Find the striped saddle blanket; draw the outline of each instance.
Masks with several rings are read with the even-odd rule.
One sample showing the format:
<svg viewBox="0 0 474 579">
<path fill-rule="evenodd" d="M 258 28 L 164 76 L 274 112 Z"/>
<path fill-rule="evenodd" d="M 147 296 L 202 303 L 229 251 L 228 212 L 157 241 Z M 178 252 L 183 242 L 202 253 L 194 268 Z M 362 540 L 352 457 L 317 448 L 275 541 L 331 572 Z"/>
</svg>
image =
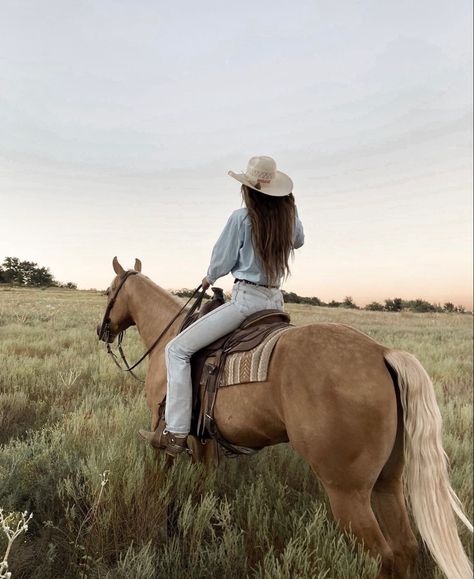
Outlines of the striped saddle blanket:
<svg viewBox="0 0 474 579">
<path fill-rule="evenodd" d="M 259 382 L 267 380 L 269 365 L 274 348 L 281 335 L 292 327 L 290 326 L 277 328 L 266 336 L 262 342 L 249 351 L 237 352 L 231 354 L 226 358 L 219 387 L 252 382 Z"/>
</svg>

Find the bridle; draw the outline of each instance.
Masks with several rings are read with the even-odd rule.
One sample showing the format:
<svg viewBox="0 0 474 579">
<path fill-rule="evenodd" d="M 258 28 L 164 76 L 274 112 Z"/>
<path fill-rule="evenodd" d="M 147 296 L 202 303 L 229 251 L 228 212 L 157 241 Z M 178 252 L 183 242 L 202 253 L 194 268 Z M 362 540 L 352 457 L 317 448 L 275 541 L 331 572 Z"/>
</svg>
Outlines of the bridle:
<svg viewBox="0 0 474 579">
<path fill-rule="evenodd" d="M 122 346 L 125 330 L 119 332 L 117 341 L 117 345 L 120 356 L 125 365 L 124 369 L 121 364 L 118 357 L 112 349 L 109 340 L 111 335 L 110 326 L 110 313 L 116 301 L 117 297 L 125 282 L 130 276 L 138 274 L 136 270 L 128 270 L 123 275 L 112 297 L 108 303 L 105 311 L 98 335 L 99 340 L 104 340 L 107 344 L 107 353 L 111 355 L 114 362 L 121 371 L 128 372 L 137 380 L 143 383 L 144 381 L 134 374 L 133 370 L 149 355 L 182 313 L 190 302 L 199 292 L 202 287 L 201 284 L 196 288 L 191 296 L 179 311 L 167 325 L 143 355 L 132 365 L 129 364 L 124 353 Z M 203 298 L 206 290 L 202 289 L 195 302 L 187 313 L 184 322 L 200 307 Z"/>
<path fill-rule="evenodd" d="M 126 280 L 132 275 L 136 275 L 138 272 L 134 270 L 127 270 L 123 275 L 117 288 L 116 289 L 114 294 L 108 303 L 104 314 L 98 335 L 99 340 L 109 341 L 110 336 L 110 313 L 114 305 L 118 295 Z"/>
</svg>

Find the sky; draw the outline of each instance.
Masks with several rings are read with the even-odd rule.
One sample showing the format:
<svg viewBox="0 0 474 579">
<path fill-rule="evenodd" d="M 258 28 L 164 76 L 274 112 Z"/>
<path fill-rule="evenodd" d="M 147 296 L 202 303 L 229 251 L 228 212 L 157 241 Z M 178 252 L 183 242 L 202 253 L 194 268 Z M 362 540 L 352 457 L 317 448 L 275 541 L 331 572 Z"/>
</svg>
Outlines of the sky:
<svg viewBox="0 0 474 579">
<path fill-rule="evenodd" d="M 294 182 L 294 193 L 306 236 L 305 245 L 295 253 L 291 276 L 283 289 L 328 300 L 350 296 L 360 305 L 393 297 L 472 305 L 472 6 L 470 1 L 388 0 L 211 1 L 109 0 L 0 0 L 0 260 L 11 255 L 49 267 L 57 280 L 77 282 L 80 288 L 106 288 L 113 276 L 111 261 L 116 254 L 124 267 L 131 267 L 136 256 L 143 261 L 143 272 L 165 288 L 196 287 L 205 275 L 213 246 L 231 211 L 241 206 L 239 183 L 227 176 L 228 170 L 244 171 L 251 155 L 271 155 Z M 229 290 L 233 281 L 229 275 L 217 284 Z"/>
</svg>

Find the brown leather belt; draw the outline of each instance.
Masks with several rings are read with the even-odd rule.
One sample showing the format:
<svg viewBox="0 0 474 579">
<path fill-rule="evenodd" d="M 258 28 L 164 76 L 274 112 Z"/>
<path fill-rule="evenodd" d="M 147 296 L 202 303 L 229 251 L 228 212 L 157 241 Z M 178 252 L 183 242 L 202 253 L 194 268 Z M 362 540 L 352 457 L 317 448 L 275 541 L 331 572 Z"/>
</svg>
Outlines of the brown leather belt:
<svg viewBox="0 0 474 579">
<path fill-rule="evenodd" d="M 260 284 L 246 280 L 242 279 L 235 278 L 234 283 L 241 282 L 252 285 L 260 287 L 270 288 L 273 289 L 279 289 L 279 286 L 272 286 L 268 285 Z"/>
</svg>

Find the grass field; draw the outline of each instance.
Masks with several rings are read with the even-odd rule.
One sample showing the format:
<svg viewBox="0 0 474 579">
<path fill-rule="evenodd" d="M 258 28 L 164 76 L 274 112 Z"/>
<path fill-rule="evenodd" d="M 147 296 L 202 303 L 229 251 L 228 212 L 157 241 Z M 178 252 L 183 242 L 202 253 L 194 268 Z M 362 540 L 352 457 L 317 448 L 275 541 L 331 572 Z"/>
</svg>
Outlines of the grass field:
<svg viewBox="0 0 474 579">
<path fill-rule="evenodd" d="M 30 511 L 34 513 L 28 532 L 16 541 L 9 560 L 13 578 L 106 578 L 110 579 L 195 578 L 368 578 L 376 576 L 377 565 L 352 542 L 339 533 L 328 514 L 327 500 L 306 464 L 286 445 L 270 448 L 249 459 L 226 459 L 216 472 L 206 472 L 183 457 L 165 477 L 163 461 L 137 439 L 136 429 L 148 426 L 149 418 L 140 384 L 119 372 L 96 339 L 95 328 L 103 313 L 105 298 L 100 293 L 62 290 L 4 290 L 0 292 L 0 507 L 7 511 Z M 457 314 L 421 314 L 371 312 L 292 305 L 287 308 L 296 324 L 324 321 L 349 323 L 386 345 L 410 351 L 419 358 L 434 381 L 445 425 L 444 443 L 452 465 L 452 484 L 472 518 L 472 316 Z M 440 577 L 423 550 L 419 562 L 418 578 Z M 131 360 L 143 350 L 133 329 L 126 338 Z M 169 501 L 173 501 L 172 533 L 165 533 L 164 525 Z M 472 546 L 468 534 L 461 530 L 461 537 L 472 560 Z M 0 558 L 7 542 L 0 537 Z"/>
</svg>

